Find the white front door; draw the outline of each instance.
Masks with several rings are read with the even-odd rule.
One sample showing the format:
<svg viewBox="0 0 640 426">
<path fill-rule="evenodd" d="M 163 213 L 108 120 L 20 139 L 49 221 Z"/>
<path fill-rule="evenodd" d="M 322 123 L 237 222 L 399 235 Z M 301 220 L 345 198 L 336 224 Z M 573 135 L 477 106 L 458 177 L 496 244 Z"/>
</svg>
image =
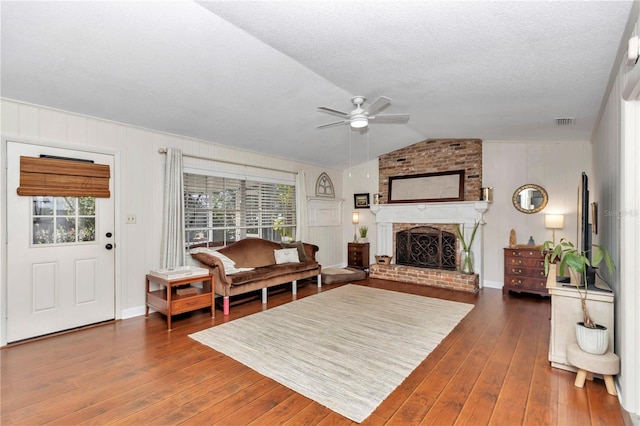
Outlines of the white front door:
<svg viewBox="0 0 640 426">
<path fill-rule="evenodd" d="M 115 318 L 114 226 L 113 155 L 48 147 L 8 141 L 7 146 L 7 337 L 8 343 L 104 321 Z M 98 164 L 109 164 L 111 171 L 110 188 L 111 198 L 32 196 L 20 196 L 16 193 L 20 183 L 20 156 L 39 157 L 41 154 L 69 158 L 91 160 Z"/>
</svg>

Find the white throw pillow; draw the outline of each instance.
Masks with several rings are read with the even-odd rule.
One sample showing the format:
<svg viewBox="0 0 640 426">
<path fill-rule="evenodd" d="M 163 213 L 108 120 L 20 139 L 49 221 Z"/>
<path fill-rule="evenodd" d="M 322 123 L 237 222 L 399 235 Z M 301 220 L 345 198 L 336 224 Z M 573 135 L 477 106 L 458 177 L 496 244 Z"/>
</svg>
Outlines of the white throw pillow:
<svg viewBox="0 0 640 426">
<path fill-rule="evenodd" d="M 249 271 L 255 268 L 236 268 L 233 260 L 221 253 L 215 250 L 203 247 L 190 250 L 190 254 L 204 253 L 216 257 L 223 263 L 225 275 L 231 275 L 240 272 Z"/>
<path fill-rule="evenodd" d="M 299 259 L 298 252 L 297 248 L 289 248 L 285 249 L 280 249 L 274 250 L 275 259 L 277 264 L 292 263 L 299 263 Z"/>
</svg>

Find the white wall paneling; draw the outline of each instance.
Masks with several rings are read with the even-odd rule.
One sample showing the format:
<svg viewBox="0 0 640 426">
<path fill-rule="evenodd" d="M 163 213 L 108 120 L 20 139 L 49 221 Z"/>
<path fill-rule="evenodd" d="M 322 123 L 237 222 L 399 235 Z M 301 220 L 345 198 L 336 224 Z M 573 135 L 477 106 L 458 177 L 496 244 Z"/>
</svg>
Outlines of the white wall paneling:
<svg viewBox="0 0 640 426">
<path fill-rule="evenodd" d="M 367 208 L 355 209 L 354 202 L 354 194 L 359 193 L 368 193 L 370 196 L 370 203 L 373 203 L 373 194 L 379 191 L 378 182 L 379 177 L 378 168 L 378 159 L 376 158 L 362 164 L 346 169 L 343 173 L 343 181 L 345 205 L 343 211 L 343 224 L 342 243 L 338 250 L 342 255 L 343 266 L 347 264 L 347 243 L 353 241 L 354 229 L 352 222 L 352 212 L 359 212 L 359 222 L 358 226 L 368 226 L 368 231 L 367 238 L 370 243 L 370 263 L 375 263 L 375 255 L 384 254 L 379 252 L 376 244 L 377 238 L 377 231 L 375 215 Z M 344 149 L 348 149 L 347 145 Z"/>
<path fill-rule="evenodd" d="M 115 184 L 122 203 L 116 206 L 117 249 L 119 258 L 115 271 L 122 288 L 117 301 L 118 316 L 129 316 L 144 312 L 145 294 L 144 278 L 148 270 L 159 268 L 162 218 L 163 170 L 164 155 L 157 153 L 160 147 L 179 147 L 184 153 L 292 171 L 305 170 L 307 177 L 307 193 L 313 195 L 315 182 L 320 173 L 325 172 L 331 177 L 338 197 L 342 196 L 342 171 L 334 170 L 231 148 L 210 142 L 187 138 L 100 119 L 10 100 L 2 98 L 1 105 L 2 137 L 15 140 L 115 152 L 119 163 Z M 342 226 L 309 229 L 309 242 L 319 246 L 318 260 L 324 266 L 341 264 Z M 3 274 L 1 283 L 0 302 L 1 318 L 5 318 L 6 308 L 5 292 L 6 278 Z M 5 236 L 4 224 L 6 195 L 3 191 L 0 212 L 0 234 Z M 126 224 L 124 219 L 128 213 L 136 214 L 136 224 Z M 5 260 L 4 245 L 0 245 L 0 259 Z M 0 187 L 5 191 L 4 174 L 0 179 Z M 0 341 L 4 342 L 4 331 L 0 331 Z"/>
<path fill-rule="evenodd" d="M 502 287 L 504 276 L 503 248 L 508 246 L 510 229 L 516 230 L 518 244 L 526 244 L 531 235 L 538 245 L 552 238 L 551 230 L 544 228 L 544 214 L 565 214 L 564 229 L 556 231 L 556 242 L 565 237 L 572 241 L 576 241 L 577 219 L 577 190 L 582 171 L 591 172 L 591 144 L 586 141 L 539 142 L 483 141 L 483 186 L 493 186 L 493 201 L 485 215 L 486 224 L 484 231 L 485 271 L 484 284 L 488 287 Z M 520 213 L 512 204 L 513 193 L 520 186 L 528 183 L 541 185 L 548 192 L 549 200 L 547 207 L 540 212 L 532 214 Z"/>
<path fill-rule="evenodd" d="M 614 289 L 615 299 L 615 350 L 621 360 L 621 372 L 616 379 L 619 390 L 619 397 L 624 408 L 636 417 L 636 424 L 640 423 L 640 264 L 640 199 L 640 173 L 637 168 L 640 163 L 640 101 L 625 102 L 621 97 L 631 68 L 625 65 L 626 61 L 622 58 L 615 81 L 605 103 L 599 124 L 594 133 L 594 176 L 592 188 L 599 203 L 599 231 L 596 241 L 609 248 L 617 268 L 613 274 L 602 271 Z M 636 7 L 634 33 L 638 34 L 638 12 Z M 627 37 L 621 42 L 626 45 Z M 627 52 L 622 50 L 621 55 Z"/>
</svg>

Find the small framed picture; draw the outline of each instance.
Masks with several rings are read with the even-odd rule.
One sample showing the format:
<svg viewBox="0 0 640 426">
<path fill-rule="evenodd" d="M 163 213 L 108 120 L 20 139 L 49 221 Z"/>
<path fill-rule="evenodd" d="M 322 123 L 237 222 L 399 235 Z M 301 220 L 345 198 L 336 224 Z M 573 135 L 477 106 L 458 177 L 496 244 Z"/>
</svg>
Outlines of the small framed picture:
<svg viewBox="0 0 640 426">
<path fill-rule="evenodd" d="M 361 194 L 354 194 L 354 206 L 356 209 L 359 208 L 369 208 L 370 206 L 369 193 L 365 193 Z"/>
</svg>

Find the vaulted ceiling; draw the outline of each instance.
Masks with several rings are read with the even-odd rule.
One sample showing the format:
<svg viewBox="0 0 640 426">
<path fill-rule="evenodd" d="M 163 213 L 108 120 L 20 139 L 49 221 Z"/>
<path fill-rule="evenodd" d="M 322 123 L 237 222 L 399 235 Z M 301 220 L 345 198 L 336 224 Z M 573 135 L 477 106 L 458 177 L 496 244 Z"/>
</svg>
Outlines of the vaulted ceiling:
<svg viewBox="0 0 640 426">
<path fill-rule="evenodd" d="M 333 1 L 23 2 L 1 1 L 1 96 L 10 98 L 329 167 L 343 168 L 428 138 L 478 138 L 486 140 L 588 140 L 594 128 L 631 7 L 631 1 L 499 1 Z M 316 109 L 320 105 L 347 112 L 354 108 L 349 99 L 358 94 L 372 101 L 382 94 L 393 99 L 384 113 L 410 113 L 408 124 L 370 124 L 366 131 L 353 131 L 346 125 L 317 130 L 317 126 L 337 119 Z M 556 126 L 555 118 L 575 117 L 573 126 Z"/>
</svg>

